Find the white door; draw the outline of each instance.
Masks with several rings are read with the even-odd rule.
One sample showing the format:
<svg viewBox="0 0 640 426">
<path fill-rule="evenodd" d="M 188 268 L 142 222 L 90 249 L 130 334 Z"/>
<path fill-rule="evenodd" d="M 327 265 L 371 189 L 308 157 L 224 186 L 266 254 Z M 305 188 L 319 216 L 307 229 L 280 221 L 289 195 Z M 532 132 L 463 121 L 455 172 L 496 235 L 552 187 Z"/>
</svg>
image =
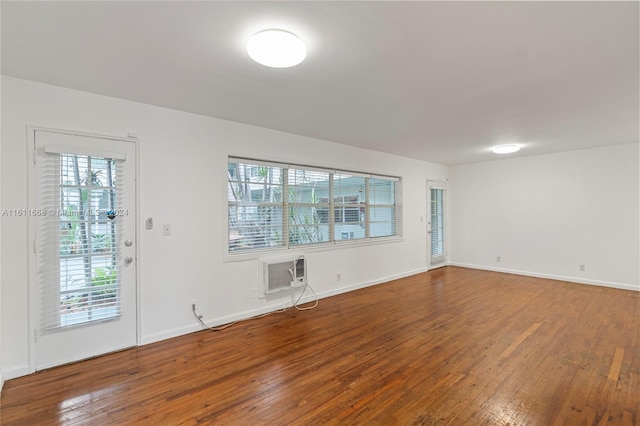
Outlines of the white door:
<svg viewBox="0 0 640 426">
<path fill-rule="evenodd" d="M 429 255 L 428 264 L 429 270 L 447 265 L 446 229 L 446 222 L 445 218 L 446 204 L 446 183 L 437 181 L 428 181 L 428 190 L 427 194 L 428 204 L 428 217 L 429 217 L 427 229 L 428 233 L 428 251 Z"/>
<path fill-rule="evenodd" d="M 34 249 L 31 255 L 31 317 L 34 322 L 35 355 L 32 359 L 36 370 L 83 359 L 137 345 L 136 284 L 136 183 L 136 150 L 135 141 L 105 138 L 36 129 L 31 129 L 34 144 L 30 202 L 30 228 Z"/>
</svg>

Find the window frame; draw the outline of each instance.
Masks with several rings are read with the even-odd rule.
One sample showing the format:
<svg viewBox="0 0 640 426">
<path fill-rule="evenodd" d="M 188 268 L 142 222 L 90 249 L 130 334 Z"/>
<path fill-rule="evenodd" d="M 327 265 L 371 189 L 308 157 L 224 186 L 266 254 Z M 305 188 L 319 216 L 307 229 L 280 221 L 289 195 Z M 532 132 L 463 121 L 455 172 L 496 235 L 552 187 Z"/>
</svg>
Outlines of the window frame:
<svg viewBox="0 0 640 426">
<path fill-rule="evenodd" d="M 326 250 L 345 246 L 377 244 L 402 241 L 402 178 L 398 176 L 326 168 L 315 166 L 271 161 L 239 156 L 228 155 L 226 159 L 227 175 L 226 231 L 225 244 L 225 260 L 230 261 L 260 258 L 277 252 Z M 232 241 L 230 237 L 233 230 L 231 217 L 231 206 L 239 207 L 242 202 L 231 198 L 230 182 L 240 182 L 241 176 L 236 176 L 234 181 L 230 172 L 231 164 L 244 164 L 248 169 L 257 166 L 273 167 L 282 169 L 282 198 L 279 203 L 282 207 L 282 224 L 283 236 L 279 245 L 248 248 L 233 250 L 231 246 Z M 329 221 L 328 237 L 327 241 L 292 244 L 289 235 L 292 224 L 289 217 L 291 208 L 310 208 L 329 209 L 321 217 Z M 390 204 L 384 204 L 384 207 L 392 208 L 393 220 L 389 222 L 391 229 L 391 235 L 371 236 L 370 212 L 372 208 L 380 207 L 380 203 L 371 203 L 368 193 L 371 179 L 387 180 L 393 183 L 391 193 L 393 198 Z M 307 202 L 293 202 L 289 198 L 290 185 L 289 170 L 329 173 L 324 189 L 326 192 L 324 198 L 326 202 L 313 203 Z M 360 196 L 356 194 L 348 195 L 344 194 L 336 195 L 334 184 L 334 175 L 346 175 L 364 178 L 364 188 L 366 192 Z M 360 222 L 336 222 L 335 209 L 349 210 L 358 208 Z M 342 239 L 336 235 L 336 226 L 344 225 L 358 226 L 364 229 L 364 237 L 353 237 L 353 232 L 343 231 L 342 236 L 346 235 L 350 238 Z M 336 198 L 344 201 L 345 197 L 357 197 L 358 204 L 335 203 Z M 315 205 L 321 203 L 321 208 Z"/>
</svg>

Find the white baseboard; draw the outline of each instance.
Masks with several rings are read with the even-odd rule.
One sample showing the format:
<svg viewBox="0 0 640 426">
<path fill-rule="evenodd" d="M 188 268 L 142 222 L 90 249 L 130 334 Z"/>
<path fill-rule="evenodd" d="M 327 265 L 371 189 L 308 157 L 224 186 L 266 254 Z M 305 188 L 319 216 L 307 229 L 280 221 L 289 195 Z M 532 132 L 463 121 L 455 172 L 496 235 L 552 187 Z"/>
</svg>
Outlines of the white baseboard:
<svg viewBox="0 0 640 426">
<path fill-rule="evenodd" d="M 245 320 L 263 314 L 276 311 L 283 308 L 285 303 L 291 305 L 290 300 L 286 298 L 286 302 L 272 304 L 258 308 L 216 318 L 204 319 L 205 324 L 210 327 L 215 327 L 237 321 Z M 340 288 L 318 293 L 316 293 L 318 299 L 322 299 L 336 295 L 379 284 L 393 280 L 428 271 L 427 267 L 371 281 L 345 286 Z M 140 346 L 203 330 L 194 318 L 193 324 L 186 326 L 176 328 L 158 333 L 142 336 Z M 313 295 L 307 292 L 298 303 L 303 304 L 314 300 Z"/>
<path fill-rule="evenodd" d="M 640 287 L 628 284 L 593 280 L 588 280 L 575 277 L 564 276 L 503 268 L 497 268 L 458 262 L 449 262 L 449 266 L 454 266 L 534 277 L 572 282 L 627 290 L 640 291 Z M 290 300 L 282 302 L 225 316 L 204 320 L 209 327 L 214 327 L 243 320 L 282 309 L 284 303 L 290 304 Z M 317 293 L 318 300 L 398 279 L 429 271 L 426 267 L 374 280 L 345 286 L 339 288 Z M 193 324 L 171 329 L 141 337 L 140 346 L 203 330 L 194 318 Z M 0 393 L 5 380 L 9 380 L 30 374 L 29 366 L 25 364 L 11 367 L 4 370 L 0 382 Z M 300 304 L 309 302 L 314 299 L 312 294 L 308 293 L 300 299 Z"/>
<path fill-rule="evenodd" d="M 503 268 L 487 267 L 489 266 L 471 264 L 456 262 L 449 262 L 449 265 L 481 270 L 497 272 L 541 278 L 564 281 L 612 288 L 636 291 L 640 291 L 640 286 L 629 284 L 596 280 L 585 279 L 578 277 L 565 276 L 550 274 L 527 271 L 518 270 Z"/>
<path fill-rule="evenodd" d="M 410 271 L 403 273 L 385 277 L 381 279 L 374 280 L 351 285 L 323 292 L 318 294 L 318 298 L 324 298 L 344 293 L 379 284 L 398 279 L 403 278 L 421 273 L 428 271 L 428 268 L 421 268 L 416 270 Z"/>
<path fill-rule="evenodd" d="M 288 297 L 284 302 L 280 301 L 269 305 L 220 317 L 207 319 L 203 320 L 208 327 L 214 327 L 251 318 L 260 315 L 282 309 L 286 305 L 292 305 Z M 200 331 L 204 328 L 194 319 L 193 323 L 188 325 L 178 327 L 147 335 L 142 335 L 139 344 L 141 346 Z M 323 299 L 335 295 L 347 292 L 401 278 L 428 271 L 424 268 L 371 281 L 360 283 L 339 288 L 317 294 L 318 299 Z M 7 369 L 3 372 L 5 381 L 30 374 L 29 366 L 27 365 Z M 314 298 L 312 294 L 308 292 L 300 299 L 299 303 L 302 304 L 312 301 Z"/>
<path fill-rule="evenodd" d="M 214 327 L 231 323 L 231 322 L 244 320 L 256 316 L 275 311 L 282 308 L 281 306 L 275 304 L 220 317 L 203 320 L 207 326 Z M 194 317 L 192 324 L 157 333 L 151 334 L 146 336 L 142 336 L 140 345 L 144 345 L 180 336 L 202 330 L 203 328 Z"/>
<path fill-rule="evenodd" d="M 147 335 L 142 335 L 138 346 L 142 346 L 164 340 L 198 331 L 202 329 L 196 322 L 194 324 L 186 326 L 175 328 L 168 330 L 160 332 Z"/>
<path fill-rule="evenodd" d="M 588 280 L 575 277 L 564 276 L 503 268 L 497 268 L 458 262 L 449 262 L 449 266 L 454 266 L 505 273 L 571 282 L 629 290 L 640 291 L 640 287 L 628 284 L 593 280 Z M 398 279 L 429 271 L 426 267 L 370 281 L 350 285 L 318 293 L 317 294 L 318 300 Z M 214 327 L 250 318 L 270 312 L 276 311 L 283 308 L 282 303 L 274 304 L 225 316 L 205 320 L 207 326 Z M 142 336 L 140 346 L 203 330 L 194 318 L 193 324 L 175 328 L 157 333 Z M 5 381 L 30 374 L 28 365 L 20 365 L 8 368 L 3 371 L 3 376 L 0 380 L 0 392 Z M 309 293 L 304 295 L 298 303 L 302 304 L 310 302 L 315 298 Z"/>
<path fill-rule="evenodd" d="M 2 371 L 3 381 L 9 380 L 30 374 L 31 373 L 28 364 L 23 364 L 25 365 L 21 365 L 11 366 Z"/>
</svg>

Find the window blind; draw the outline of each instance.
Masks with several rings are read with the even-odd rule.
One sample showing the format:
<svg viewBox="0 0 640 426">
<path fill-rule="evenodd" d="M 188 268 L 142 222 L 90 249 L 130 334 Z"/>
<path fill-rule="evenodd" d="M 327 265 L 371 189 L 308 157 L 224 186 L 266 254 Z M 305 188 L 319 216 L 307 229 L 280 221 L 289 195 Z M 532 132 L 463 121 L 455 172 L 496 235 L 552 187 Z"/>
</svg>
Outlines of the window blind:
<svg viewBox="0 0 640 426">
<path fill-rule="evenodd" d="M 441 262 L 445 254 L 444 243 L 444 190 L 442 189 L 430 187 L 431 203 L 430 216 L 431 222 L 431 261 L 433 264 Z"/>
<path fill-rule="evenodd" d="M 397 234 L 396 194 L 397 186 L 397 180 L 379 177 L 369 178 L 369 184 L 368 188 L 370 209 L 369 213 L 370 231 L 371 238 L 391 236 Z"/>
<path fill-rule="evenodd" d="M 288 213 L 288 239 L 289 245 L 299 245 L 321 243 L 330 241 L 330 229 L 331 217 L 325 213 L 329 211 L 330 205 L 328 201 L 330 192 L 330 173 L 326 171 L 296 168 L 289 168 L 287 173 Z"/>
<path fill-rule="evenodd" d="M 119 317 L 120 313 L 120 274 L 118 253 L 122 215 L 117 214 L 123 198 L 119 183 L 122 175 L 122 161 L 110 158 L 55 152 L 42 152 L 37 159 L 37 210 L 39 219 L 36 223 L 37 278 L 39 285 L 39 325 L 42 331 Z"/>
<path fill-rule="evenodd" d="M 281 247 L 285 246 L 284 207 L 284 189 L 285 169 L 277 165 L 270 165 L 263 163 L 236 159 L 228 162 L 228 229 L 229 251 L 235 251 Z"/>
</svg>

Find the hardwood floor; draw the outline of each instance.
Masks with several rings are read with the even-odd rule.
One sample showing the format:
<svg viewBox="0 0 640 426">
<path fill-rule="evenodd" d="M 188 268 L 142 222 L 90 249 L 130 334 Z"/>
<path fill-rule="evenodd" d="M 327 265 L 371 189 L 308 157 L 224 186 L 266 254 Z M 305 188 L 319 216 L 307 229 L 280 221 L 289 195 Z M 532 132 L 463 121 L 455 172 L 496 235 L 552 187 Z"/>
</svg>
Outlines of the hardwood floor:
<svg viewBox="0 0 640 426">
<path fill-rule="evenodd" d="M 453 267 L 449 267 L 322 300 L 317 310 L 291 311 L 241 323 L 220 332 L 204 331 L 7 381 L 0 402 L 1 425 L 96 425 L 119 424 L 154 425 L 322 425 L 351 424 L 384 425 L 640 425 L 640 292 L 627 291 Z"/>
</svg>

